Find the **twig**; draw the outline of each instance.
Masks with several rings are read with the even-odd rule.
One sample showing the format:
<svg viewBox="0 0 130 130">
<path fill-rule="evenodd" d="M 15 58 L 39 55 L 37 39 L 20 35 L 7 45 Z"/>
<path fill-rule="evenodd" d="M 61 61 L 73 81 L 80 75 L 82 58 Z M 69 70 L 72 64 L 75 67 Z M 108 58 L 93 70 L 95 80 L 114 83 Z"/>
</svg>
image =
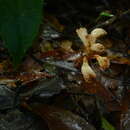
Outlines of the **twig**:
<svg viewBox="0 0 130 130">
<path fill-rule="evenodd" d="M 125 20 L 124 16 L 125 18 L 127 14 L 129 19 L 130 19 L 129 17 L 130 11 L 130 9 L 128 9 L 128 10 L 124 12 L 119 15 L 116 15 L 102 23 L 98 24 L 91 29 L 89 30 L 91 31 L 95 28 L 102 27 L 100 28 L 111 25 L 113 23 L 118 19 L 120 22 L 121 19 Z"/>
</svg>

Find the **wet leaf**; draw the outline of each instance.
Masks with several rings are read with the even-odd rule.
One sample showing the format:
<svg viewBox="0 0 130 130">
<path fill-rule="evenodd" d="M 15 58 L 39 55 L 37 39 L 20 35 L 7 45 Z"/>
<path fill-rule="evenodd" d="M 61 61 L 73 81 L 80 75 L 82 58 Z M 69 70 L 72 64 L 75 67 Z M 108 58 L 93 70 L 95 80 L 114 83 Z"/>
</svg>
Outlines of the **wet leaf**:
<svg viewBox="0 0 130 130">
<path fill-rule="evenodd" d="M 116 56 L 115 57 L 114 55 L 109 57 L 112 61 L 113 63 L 124 64 L 130 65 L 130 60 L 128 58 Z"/>
<path fill-rule="evenodd" d="M 53 27 L 55 29 L 61 32 L 64 30 L 64 26 L 61 24 L 60 23 L 58 19 L 54 16 L 49 14 L 47 14 L 46 18 L 45 18 L 47 22 L 48 24 L 49 22 L 49 25 Z"/>
<path fill-rule="evenodd" d="M 43 79 L 38 82 L 36 86 L 36 83 L 35 86 L 31 89 L 27 90 L 26 86 L 24 92 L 21 92 L 20 96 L 23 97 L 28 97 L 34 95 L 32 96 L 36 96 L 39 97 L 43 99 L 44 98 L 48 98 L 60 93 L 61 90 L 65 88 L 62 87 L 62 80 L 58 77 L 54 77 L 56 78 L 48 79 Z"/>
<path fill-rule="evenodd" d="M 99 95 L 97 96 L 104 98 L 102 99 L 106 101 L 104 102 L 108 102 L 113 100 L 113 96 L 111 92 L 105 88 L 104 87 L 101 83 L 97 81 L 93 81 L 92 83 L 86 83 L 85 86 L 86 91 L 91 94 L 94 94 Z"/>
<path fill-rule="evenodd" d="M 122 118 L 123 116 L 123 119 L 121 120 L 124 130 L 129 130 L 130 128 L 130 109 L 126 112 L 128 113 L 123 114 Z"/>
<path fill-rule="evenodd" d="M 61 33 L 59 32 L 53 27 L 47 23 L 46 25 L 45 23 L 41 36 L 41 38 L 45 41 L 49 40 L 53 40 L 61 37 Z"/>
<path fill-rule="evenodd" d="M 45 126 L 43 121 L 42 120 L 38 118 L 33 115 L 28 114 L 30 113 L 27 114 L 26 112 L 26 114 L 17 109 L 13 109 L 15 110 L 12 110 L 8 112 L 5 114 L 0 114 L 0 130 L 48 130 Z"/>
<path fill-rule="evenodd" d="M 2 76 L 4 77 L 0 78 L 0 83 L 1 85 L 5 85 L 9 87 L 16 87 L 16 83 L 15 85 L 16 80 L 12 78 Z"/>
<path fill-rule="evenodd" d="M 13 107 L 14 100 L 15 96 L 15 93 L 8 88 L 6 88 L 8 87 L 4 85 L 0 85 L 0 110 L 8 109 Z"/>
<path fill-rule="evenodd" d="M 53 61 L 48 61 L 42 60 L 42 61 L 47 63 L 51 65 L 55 65 L 54 66 L 68 70 L 76 72 L 78 72 L 78 70 L 74 67 L 74 63 L 73 62 L 69 62 L 61 60 L 62 61 L 55 61 L 57 60 Z"/>
<path fill-rule="evenodd" d="M 28 55 L 25 60 L 23 62 L 21 66 L 21 71 L 24 72 L 33 73 L 35 71 L 36 72 L 40 72 L 43 68 L 40 64 L 30 57 Z"/>
<path fill-rule="evenodd" d="M 49 128 L 49 130 L 94 130 L 96 129 L 92 126 L 82 118 L 77 115 L 73 114 L 73 113 L 56 107 L 52 106 L 45 105 L 41 104 L 34 104 L 30 106 L 24 106 L 26 107 L 32 111 L 33 112 L 40 116 L 47 124 Z"/>
<path fill-rule="evenodd" d="M 19 73 L 21 74 L 17 75 L 17 77 L 16 77 L 18 81 L 19 79 L 22 83 L 23 84 L 24 84 L 37 80 L 42 78 L 51 77 L 49 74 L 42 72 L 34 72 L 30 73 L 26 72 L 22 72 L 24 73 Z"/>
</svg>

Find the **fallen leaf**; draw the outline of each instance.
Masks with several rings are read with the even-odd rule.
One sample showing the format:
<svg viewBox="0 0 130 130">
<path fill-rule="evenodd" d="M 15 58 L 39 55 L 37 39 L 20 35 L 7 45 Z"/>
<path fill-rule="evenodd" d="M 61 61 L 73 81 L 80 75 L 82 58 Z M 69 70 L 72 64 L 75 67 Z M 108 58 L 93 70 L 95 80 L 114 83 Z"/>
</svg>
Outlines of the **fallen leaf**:
<svg viewBox="0 0 130 130">
<path fill-rule="evenodd" d="M 25 108 L 30 110 L 34 113 L 38 115 L 47 123 L 49 130 L 94 130 L 96 129 L 92 126 L 82 118 L 77 115 L 73 114 L 72 112 L 61 109 L 57 107 L 51 106 L 40 104 L 36 104 L 28 106 L 27 104 L 23 104 Z"/>
</svg>

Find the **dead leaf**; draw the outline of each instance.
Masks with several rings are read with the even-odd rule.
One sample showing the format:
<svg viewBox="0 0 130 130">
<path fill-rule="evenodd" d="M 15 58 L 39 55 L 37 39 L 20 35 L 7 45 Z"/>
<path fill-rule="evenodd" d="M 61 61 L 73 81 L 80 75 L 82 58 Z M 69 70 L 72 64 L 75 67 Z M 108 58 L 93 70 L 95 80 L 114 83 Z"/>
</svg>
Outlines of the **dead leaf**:
<svg viewBox="0 0 130 130">
<path fill-rule="evenodd" d="M 24 104 L 24 106 L 25 108 L 30 110 L 34 113 L 38 115 L 47 123 L 49 130 L 94 130 L 96 129 L 92 126 L 82 118 L 77 115 L 73 114 L 72 112 L 68 111 L 52 106 L 45 105 L 41 104 L 36 104 L 29 106 L 26 104 Z"/>
</svg>

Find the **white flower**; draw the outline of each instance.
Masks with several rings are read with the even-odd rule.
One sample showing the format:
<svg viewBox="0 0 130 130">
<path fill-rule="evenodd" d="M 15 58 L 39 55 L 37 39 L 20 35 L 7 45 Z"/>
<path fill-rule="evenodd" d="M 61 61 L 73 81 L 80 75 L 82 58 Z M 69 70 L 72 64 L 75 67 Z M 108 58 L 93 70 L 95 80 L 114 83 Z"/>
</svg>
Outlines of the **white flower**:
<svg viewBox="0 0 130 130">
<path fill-rule="evenodd" d="M 107 34 L 107 33 L 104 29 L 100 28 L 98 28 L 94 29 L 89 35 L 86 28 L 80 28 L 76 30 L 77 33 L 79 37 L 83 43 L 84 45 L 85 51 L 84 51 L 87 56 L 91 59 L 92 58 L 96 58 L 97 62 L 98 61 L 100 68 L 105 69 L 109 68 L 110 64 L 110 62 L 108 58 L 107 57 L 103 57 L 98 54 L 100 54 L 104 52 L 105 50 L 105 46 L 100 43 L 96 43 L 97 38 L 98 38 Z M 87 57 L 85 56 L 83 59 L 83 63 L 81 67 L 81 71 L 85 81 L 87 82 L 91 82 L 92 80 L 96 78 L 96 74 L 93 70 L 89 65 Z"/>
<path fill-rule="evenodd" d="M 90 66 L 89 67 L 88 61 L 86 57 L 83 58 L 83 63 L 81 69 L 81 71 L 83 75 L 85 81 L 88 82 L 89 82 L 96 78 L 96 74 L 95 73 Z"/>
<path fill-rule="evenodd" d="M 83 43 L 85 47 L 85 51 L 87 55 L 92 54 L 93 54 L 93 52 L 101 53 L 105 51 L 105 47 L 101 44 L 100 43 L 96 43 L 96 39 L 102 36 L 107 34 L 107 33 L 104 29 L 100 28 L 97 28 L 92 31 L 90 35 L 89 33 L 88 35 L 87 30 L 86 28 L 80 28 L 76 30 L 77 33 L 79 37 Z"/>
<path fill-rule="evenodd" d="M 94 29 L 91 33 L 91 36 L 97 39 L 98 38 L 107 34 L 107 33 L 104 29 L 100 28 L 98 28 Z"/>
<path fill-rule="evenodd" d="M 98 53 L 101 53 L 105 51 L 105 47 L 101 44 L 99 43 L 95 43 L 97 44 L 93 44 L 91 47 L 91 50 Z"/>
<path fill-rule="evenodd" d="M 76 29 L 76 32 L 83 43 L 84 44 L 85 44 L 89 41 L 86 39 L 87 34 L 88 36 L 87 29 L 85 28 L 78 28 L 80 29 Z"/>
</svg>

